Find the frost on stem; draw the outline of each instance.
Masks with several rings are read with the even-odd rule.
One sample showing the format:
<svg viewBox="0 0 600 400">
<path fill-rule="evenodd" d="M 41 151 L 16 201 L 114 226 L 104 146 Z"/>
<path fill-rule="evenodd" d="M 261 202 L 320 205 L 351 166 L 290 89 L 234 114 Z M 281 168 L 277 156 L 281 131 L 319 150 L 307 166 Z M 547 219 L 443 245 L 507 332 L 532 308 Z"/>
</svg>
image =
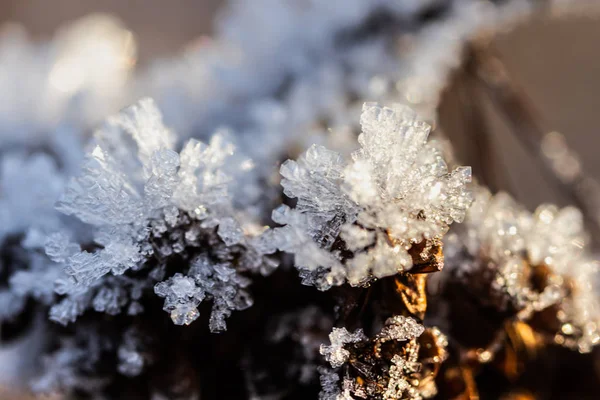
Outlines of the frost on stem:
<svg viewBox="0 0 600 400">
<path fill-rule="evenodd" d="M 321 345 L 320 350 L 321 354 L 324 355 L 326 360 L 330 363 L 333 368 L 339 367 L 348 361 L 348 357 L 350 356 L 350 352 L 343 347 L 350 343 L 355 343 L 366 339 L 366 337 L 360 329 L 353 333 L 348 332 L 345 328 L 333 328 L 332 333 L 329 334 L 330 345 Z"/>
<path fill-rule="evenodd" d="M 405 341 L 413 339 L 420 336 L 424 331 L 424 327 L 415 320 L 413 318 L 401 316 L 393 316 L 387 320 L 385 326 L 377 336 L 378 339 L 382 342 L 393 340 Z"/>
<path fill-rule="evenodd" d="M 334 328 L 330 336 L 331 345 L 321 345 L 321 352 L 333 369 L 319 368 L 322 389 L 319 399 L 326 400 L 338 400 L 358 398 L 401 399 L 421 400 L 435 396 L 437 390 L 434 379 L 440 365 L 447 357 L 447 338 L 436 328 L 425 328 L 411 317 L 393 316 L 387 320 L 381 331 L 372 338 L 368 338 L 359 330 L 351 334 L 344 328 Z"/>
<path fill-rule="evenodd" d="M 504 311 L 515 312 L 522 319 L 528 319 L 538 311 L 554 312 L 554 320 L 559 329 L 553 339 L 557 343 L 586 352 L 599 342 L 600 305 L 597 298 L 597 277 L 598 263 L 591 256 L 587 247 L 588 236 L 584 229 L 583 218 L 580 211 L 573 207 L 558 208 L 552 205 L 542 205 L 532 214 L 505 193 L 493 195 L 486 189 L 477 186 L 474 202 L 463 224 L 457 227 L 455 232 L 447 236 L 445 246 L 448 265 L 453 265 L 447 278 L 479 294 L 480 301 Z"/>
<path fill-rule="evenodd" d="M 319 146 L 313 146 L 296 161 L 288 160 L 281 166 L 282 182 L 286 196 L 298 199 L 294 209 L 283 205 L 273 213 L 274 221 L 286 226 L 276 229 L 275 240 L 279 249 L 295 254 L 295 265 L 301 270 L 306 282 L 324 289 L 347 282 L 354 286 L 365 285 L 375 278 L 381 278 L 412 269 L 414 256 L 409 253 L 412 247 L 419 243 L 418 259 L 428 259 L 451 223 L 462 220 L 471 202 L 471 196 L 467 186 L 471 179 L 470 167 L 462 167 L 449 171 L 440 151 L 427 141 L 431 127 L 418 119 L 415 113 L 406 108 L 388 108 L 368 103 L 363 108 L 361 118 L 362 132 L 359 137 L 360 149 L 353 153 L 350 160 L 343 159 L 341 155 Z"/>
<path fill-rule="evenodd" d="M 244 272 L 268 273 L 275 267 L 274 263 L 262 257 L 268 250 L 259 236 L 261 228 L 231 197 L 231 187 L 242 172 L 249 173 L 246 160 L 237 153 L 225 134 L 215 134 L 208 145 L 194 140 L 188 141 L 179 154 L 174 149 L 176 136 L 162 124 L 162 116 L 151 99 L 144 99 L 112 118 L 96 133 L 91 152 L 87 155 L 82 174 L 70 181 L 57 206 L 64 213 L 75 216 L 95 228 L 94 242 L 85 244 L 88 249 L 71 254 L 76 245 L 60 240 L 50 241 L 46 251 L 56 262 L 63 262 L 68 279 L 59 281 L 59 293 L 66 297 L 51 309 L 51 318 L 62 323 L 73 321 L 88 308 L 116 315 L 126 307 L 131 315 L 142 312 L 141 298 L 156 283 L 155 293 L 166 300 L 164 307 L 176 324 L 188 324 L 198 317 L 197 305 L 205 299 L 213 302 L 211 330 L 225 330 L 225 318 L 233 311 L 249 307 L 252 303 L 245 289 L 250 283 Z M 175 275 L 157 284 L 167 272 L 173 270 L 173 262 L 178 266 Z"/>
</svg>

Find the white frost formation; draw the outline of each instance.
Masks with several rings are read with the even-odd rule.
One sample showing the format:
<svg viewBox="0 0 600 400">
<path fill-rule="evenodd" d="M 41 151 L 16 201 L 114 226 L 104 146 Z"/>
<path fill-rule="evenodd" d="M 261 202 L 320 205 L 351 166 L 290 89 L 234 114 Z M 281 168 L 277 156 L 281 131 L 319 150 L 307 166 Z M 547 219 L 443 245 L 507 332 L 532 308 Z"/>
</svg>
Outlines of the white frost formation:
<svg viewBox="0 0 600 400">
<path fill-rule="evenodd" d="M 195 140 L 189 140 L 180 153 L 174 151 L 175 137 L 162 123 L 162 117 L 151 99 L 144 99 L 109 120 L 96 134 L 81 175 L 71 180 L 58 204 L 58 209 L 94 227 L 93 250 L 81 250 L 58 235 L 46 245 L 46 252 L 55 261 L 64 263 L 68 278 L 60 281 L 59 294 L 67 296 L 51 309 L 51 318 L 62 323 L 72 322 L 88 308 L 117 314 L 128 304 L 130 313 L 140 312 L 136 302 L 145 290 L 163 275 L 170 257 L 182 257 L 189 270 L 189 276 L 178 274 L 157 285 L 154 292 L 165 299 L 165 307 L 176 324 L 189 324 L 198 316 L 197 305 L 206 298 L 213 300 L 212 330 L 225 330 L 224 318 L 234 309 L 247 308 L 251 303 L 244 289 L 250 281 L 238 273 L 244 271 L 268 273 L 274 266 L 271 262 L 263 261 L 258 234 L 262 229 L 235 207 L 229 193 L 237 174 L 249 172 L 247 160 L 234 156 L 235 148 L 222 134 L 216 134 L 207 145 Z M 125 272 L 151 268 L 144 263 L 153 257 L 159 261 L 147 275 L 147 279 L 132 279 Z M 190 259 L 190 254 L 196 254 L 196 258 Z"/>
<path fill-rule="evenodd" d="M 534 312 L 545 309 L 554 304 L 558 306 L 557 317 L 561 324 L 561 331 L 556 333 L 555 342 L 575 348 L 582 352 L 590 351 L 592 346 L 600 342 L 600 307 L 597 284 L 598 262 L 593 259 L 586 248 L 588 241 L 580 211 L 572 207 L 560 209 L 552 205 L 540 205 L 532 215 L 504 192 L 493 196 L 487 189 L 478 186 L 473 205 L 467 214 L 464 224 L 457 226 L 456 231 L 446 237 L 445 250 L 447 264 L 453 266 L 453 272 L 467 283 L 470 275 L 488 271 L 494 274 L 491 297 L 485 301 L 496 302 L 502 309 L 510 306 L 520 311 L 521 318 L 527 318 Z M 533 287 L 530 275 L 543 272 L 542 268 L 547 268 L 550 274 L 542 291 Z"/>
<path fill-rule="evenodd" d="M 295 265 L 303 271 L 308 282 L 316 285 L 323 290 L 347 281 L 354 286 L 369 284 L 372 279 L 386 277 L 411 268 L 412 259 L 408 252 L 413 244 L 440 240 L 452 222 L 460 222 L 471 203 L 471 196 L 467 186 L 471 179 L 471 168 L 461 167 L 449 171 L 440 151 L 427 142 L 430 126 L 419 120 L 414 113 L 403 107 L 393 109 L 366 103 L 361 116 L 362 133 L 359 137 L 360 149 L 353 153 L 351 160 L 345 160 L 338 154 L 319 146 L 312 146 L 297 162 L 289 160 L 281 166 L 282 184 L 286 196 L 298 199 L 296 207 L 282 206 L 273 213 L 273 221 L 286 226 L 275 230 L 275 241 L 280 250 L 295 253 Z"/>
<path fill-rule="evenodd" d="M 341 367 L 350 361 L 351 352 L 345 348 L 346 345 L 361 342 L 380 350 L 383 343 L 390 341 L 405 342 L 405 349 L 401 352 L 394 354 L 389 362 L 389 378 L 386 389 L 383 393 L 383 399 L 398 399 L 403 398 L 417 400 L 433 397 L 437 392 L 435 385 L 421 384 L 418 379 L 409 379 L 421 370 L 422 366 L 419 360 L 419 345 L 415 340 L 425 332 L 425 327 L 412 318 L 396 315 L 387 319 L 382 330 L 372 339 L 367 338 L 360 329 L 351 334 L 346 328 L 334 328 L 329 336 L 330 345 L 321 345 L 320 352 L 331 365 L 332 369 L 319 368 L 321 388 L 319 400 L 350 400 L 356 397 L 367 398 L 368 390 L 356 383 L 355 379 L 342 373 L 340 378 Z M 447 345 L 445 337 L 435 328 L 431 328 L 436 333 L 440 345 L 444 347 Z M 376 358 L 380 360 L 381 356 L 376 349 Z M 361 359 L 354 366 L 361 365 Z"/>
<path fill-rule="evenodd" d="M 344 348 L 345 345 L 362 341 L 367 339 L 362 330 L 358 330 L 352 333 L 351 333 L 345 328 L 335 328 L 335 326 L 329 336 L 330 345 L 321 344 L 320 352 L 331 365 L 334 368 L 338 368 L 348 361 L 348 357 L 350 356 L 350 352 Z"/>
</svg>

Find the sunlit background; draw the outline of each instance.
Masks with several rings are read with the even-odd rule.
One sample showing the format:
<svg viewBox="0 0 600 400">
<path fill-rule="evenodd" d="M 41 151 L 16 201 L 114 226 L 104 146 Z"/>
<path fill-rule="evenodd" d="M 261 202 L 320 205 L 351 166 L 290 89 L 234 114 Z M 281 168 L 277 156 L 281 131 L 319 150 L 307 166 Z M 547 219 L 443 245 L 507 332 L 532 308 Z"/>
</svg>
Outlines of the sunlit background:
<svg viewBox="0 0 600 400">
<path fill-rule="evenodd" d="M 600 172 L 600 158 L 595 155 L 599 143 L 595 122 L 599 105 L 600 81 L 600 58 L 597 53 L 597 44 L 600 37 L 600 25 L 595 18 L 587 16 L 574 16 L 557 20 L 541 20 L 530 22 L 496 39 L 496 43 L 503 60 L 516 80 L 524 87 L 547 123 L 548 128 L 563 133 L 572 147 L 580 153 L 585 169 L 597 176 Z M 135 56 L 136 68 L 144 67 L 150 60 L 178 54 L 184 46 L 210 33 L 220 6 L 226 2 L 219 0 L 182 0 L 166 3 L 160 0 L 134 0 L 125 2 L 118 0 L 24 0 L 1 1 L 0 12 L 2 21 L 22 24 L 34 39 L 50 38 L 59 27 L 92 13 L 106 13 L 117 17 L 134 36 L 138 44 Z M 526 161 L 528 156 L 507 133 L 500 122 L 494 128 L 497 144 L 503 157 L 497 161 L 511 167 L 512 173 L 503 179 L 502 185 L 530 207 L 550 199 L 561 203 L 564 199 L 544 181 L 534 167 Z M 57 85 L 63 85 L 65 91 L 74 88 L 84 77 L 71 75 L 67 59 L 65 64 L 57 67 L 53 77 Z M 93 57 L 98 64 L 96 71 L 106 74 L 106 66 L 102 64 L 102 55 L 80 54 L 81 57 Z M 102 49 L 107 54 L 124 49 Z M 445 109 L 452 110 L 452 104 L 444 104 Z M 135 61 L 127 58 L 126 64 Z"/>
</svg>

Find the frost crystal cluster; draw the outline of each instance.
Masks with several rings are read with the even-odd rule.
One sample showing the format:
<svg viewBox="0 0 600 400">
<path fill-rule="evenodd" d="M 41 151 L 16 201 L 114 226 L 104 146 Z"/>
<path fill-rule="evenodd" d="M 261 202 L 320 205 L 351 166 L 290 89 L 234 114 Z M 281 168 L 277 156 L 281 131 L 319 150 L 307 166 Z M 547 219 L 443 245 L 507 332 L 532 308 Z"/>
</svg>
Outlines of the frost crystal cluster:
<svg viewBox="0 0 600 400">
<path fill-rule="evenodd" d="M 588 249 L 588 236 L 583 227 L 583 219 L 580 211 L 573 207 L 558 208 L 551 205 L 541 205 L 531 214 L 504 192 L 494 196 L 486 189 L 477 187 L 474 204 L 467 214 L 466 222 L 447 238 L 445 247 L 448 264 L 452 266 L 452 276 L 474 291 L 484 291 L 489 294 L 480 300 L 516 314 L 518 319 L 528 319 L 539 312 L 551 313 L 556 321 L 557 330 L 553 340 L 560 344 L 575 348 L 582 352 L 591 351 L 592 346 L 600 342 L 600 333 L 597 327 L 600 320 L 600 305 L 597 293 L 596 276 L 599 264 L 590 255 Z"/>
<path fill-rule="evenodd" d="M 277 230 L 276 243 L 281 250 L 295 253 L 295 265 L 304 272 L 306 281 L 324 289 L 347 282 L 354 286 L 368 284 L 372 279 L 387 277 L 412 268 L 414 262 L 409 250 L 416 244 L 423 244 L 424 249 L 415 258 L 430 258 L 428 252 L 437 244 L 452 222 L 462 220 L 472 200 L 467 186 L 471 179 L 470 167 L 460 167 L 450 172 L 439 150 L 427 141 L 431 126 L 419 120 L 415 114 L 406 108 L 388 108 L 366 103 L 361 116 L 362 132 L 358 139 L 361 146 L 347 161 L 339 154 L 319 146 L 313 146 L 296 161 L 287 161 L 281 166 L 282 184 L 286 196 L 299 199 L 294 210 L 284 205 L 273 213 L 274 222 L 287 225 Z"/>
<path fill-rule="evenodd" d="M 53 260 L 64 264 L 65 279 L 61 280 L 60 293 L 66 297 L 51 309 L 51 318 L 62 323 L 72 322 L 87 309 L 115 314 L 125 310 L 132 315 L 140 312 L 139 300 L 145 290 L 170 272 L 173 260 L 187 264 L 182 271 L 155 285 L 154 292 L 165 299 L 164 309 L 169 312 L 174 324 L 189 324 L 198 317 L 197 306 L 206 298 L 214 302 L 210 328 L 216 331 L 225 329 L 225 319 L 233 310 L 247 308 L 252 303 L 245 289 L 251 282 L 241 272 L 267 273 L 275 265 L 263 259 L 260 247 L 255 245 L 258 236 L 244 234 L 244 229 L 257 232 L 261 229 L 235 208 L 229 193 L 238 168 L 242 169 L 233 158 L 234 146 L 222 135 L 216 134 L 208 145 L 194 140 L 189 140 L 178 154 L 174 149 L 174 135 L 162 124 L 161 115 L 151 100 L 145 99 L 110 120 L 96 134 L 81 175 L 71 180 L 57 205 L 58 209 L 94 227 L 95 234 L 91 243 L 83 243 L 94 250 L 81 250 L 62 235 L 51 236 L 46 244 L 46 252 Z M 131 279 L 129 273 L 144 274 L 146 279 Z"/>
<path fill-rule="evenodd" d="M 84 18 L 59 31 L 51 41 L 37 44 L 13 27 L 0 34 L 0 262 L 0 383 L 66 399 L 313 399 L 328 400 L 589 398 L 586 388 L 600 387 L 595 347 L 600 341 L 600 302 L 593 236 L 585 232 L 586 209 L 543 205 L 531 213 L 503 192 L 494 195 L 481 184 L 471 184 L 471 168 L 458 165 L 437 112 L 443 90 L 459 67 L 478 90 L 501 84 L 505 77 L 481 75 L 488 50 L 477 39 L 544 11 L 564 10 L 566 1 L 392 0 L 230 0 L 213 33 L 170 60 L 152 60 L 135 71 L 136 48 L 133 34 L 107 15 Z M 582 373 L 570 383 L 573 371 Z"/>
<path fill-rule="evenodd" d="M 436 363 L 440 363 L 446 356 L 446 339 L 436 328 L 428 329 L 426 334 L 423 326 L 410 317 L 394 316 L 387 320 L 383 328 L 373 339 L 368 339 L 360 330 L 351 334 L 344 328 L 334 328 L 329 337 L 331 345 L 322 345 L 321 352 L 335 370 L 320 369 L 323 389 L 319 398 L 326 400 L 338 400 L 369 397 L 385 399 L 423 399 L 433 397 L 437 392 L 434 383 L 425 378 L 432 372 L 430 368 Z M 439 352 L 440 356 L 435 360 L 425 358 L 420 350 L 422 344 Z M 343 378 L 341 389 L 338 384 L 340 371 Z"/>
<path fill-rule="evenodd" d="M 0 246 L 7 256 L 0 269 L 4 271 L 7 289 L 0 289 L 0 319 L 12 318 L 22 311 L 29 295 L 47 304 L 53 299 L 52 286 L 60 271 L 52 266 L 43 254 L 44 243 L 47 235 L 66 227 L 76 230 L 69 221 L 65 221 L 53 207 L 71 174 L 78 169 L 83 153 L 81 145 L 84 130 L 105 116 L 123 96 L 123 84 L 129 75 L 128 57 L 134 57 L 135 47 L 133 42 L 125 43 L 131 33 L 107 16 L 97 15 L 88 17 L 57 33 L 53 41 L 41 44 L 31 42 L 23 30 L 15 26 L 6 27 L 0 37 L 0 85 L 3 98 L 0 107 Z M 105 49 L 106 66 L 99 72 L 97 48 Z M 63 86 L 67 80 L 72 84 L 68 87 Z M 78 79 L 72 80 L 74 73 L 78 74 Z"/>
<path fill-rule="evenodd" d="M 350 352 L 344 348 L 344 346 L 350 343 L 356 343 L 366 339 L 366 337 L 361 330 L 359 330 L 353 333 L 348 332 L 345 328 L 333 328 L 333 330 L 329 337 L 331 345 L 321 345 L 320 352 L 331 365 L 331 366 L 335 368 L 339 367 L 349 360 Z"/>
</svg>

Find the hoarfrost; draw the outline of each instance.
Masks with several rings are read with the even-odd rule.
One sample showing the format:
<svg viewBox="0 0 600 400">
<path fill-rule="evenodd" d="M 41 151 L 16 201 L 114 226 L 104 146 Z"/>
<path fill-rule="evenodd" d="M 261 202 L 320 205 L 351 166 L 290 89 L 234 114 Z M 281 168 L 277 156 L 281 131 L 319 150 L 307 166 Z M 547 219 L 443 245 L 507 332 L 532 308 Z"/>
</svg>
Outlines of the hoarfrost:
<svg viewBox="0 0 600 400">
<path fill-rule="evenodd" d="M 528 319 L 533 313 L 554 305 L 558 307 L 557 317 L 560 326 L 567 326 L 556 333 L 555 341 L 583 352 L 589 352 L 593 345 L 600 342 L 600 333 L 596 327 L 600 320 L 600 304 L 597 298 L 597 284 L 598 262 L 593 259 L 587 248 L 588 236 L 584 229 L 582 216 L 579 210 L 572 207 L 560 209 L 552 205 L 540 205 L 532 215 L 504 192 L 492 196 L 487 189 L 478 186 L 475 191 L 475 200 L 464 223 L 447 240 L 448 265 L 453 265 L 453 276 L 466 284 L 474 277 L 491 273 L 493 277 L 489 287 L 491 291 L 483 301 L 504 309 L 513 307 L 520 312 L 520 318 Z M 530 276 L 548 273 L 542 289 L 533 287 Z"/>
<path fill-rule="evenodd" d="M 333 328 L 333 329 L 329 336 L 330 345 L 321 345 L 320 352 L 331 365 L 334 368 L 338 368 L 348 361 L 348 357 L 350 356 L 350 352 L 343 347 L 347 344 L 359 342 L 367 339 L 361 329 L 351 333 L 347 329 L 342 327 L 343 328 Z"/>
<path fill-rule="evenodd" d="M 282 182 L 286 195 L 299 199 L 294 209 L 284 206 L 273 213 L 273 221 L 287 226 L 278 229 L 276 241 L 280 250 L 295 253 L 296 267 L 306 271 L 307 282 L 324 289 L 347 282 L 354 286 L 363 285 L 376 278 L 382 278 L 412 268 L 412 259 L 408 251 L 413 244 L 439 241 L 454 221 L 461 222 L 472 201 L 467 185 L 471 179 L 470 167 L 460 167 L 450 172 L 439 150 L 427 143 L 430 127 L 409 110 L 401 107 L 392 109 L 366 103 L 361 116 L 362 134 L 358 137 L 361 148 L 353 153 L 351 160 L 344 161 L 340 155 L 319 146 L 313 146 L 297 161 L 288 161 L 281 166 Z"/>
<path fill-rule="evenodd" d="M 210 329 L 216 331 L 225 330 L 225 320 L 233 310 L 241 310 L 253 304 L 245 289 L 251 281 L 241 273 L 268 273 L 277 265 L 262 256 L 266 253 L 256 246 L 263 229 L 233 203 L 230 193 L 237 173 L 250 173 L 225 134 L 217 132 L 208 145 L 194 140 L 187 141 L 180 153 L 174 151 L 175 135 L 163 125 L 161 114 L 151 99 L 144 99 L 112 118 L 97 132 L 81 174 L 70 181 L 57 206 L 59 210 L 95 227 L 93 250 L 73 251 L 77 246 L 68 242 L 59 232 L 47 244 L 48 253 L 55 261 L 64 263 L 64 270 L 72 282 L 62 286 L 61 293 L 68 296 L 51 309 L 51 318 L 63 323 L 71 321 L 91 307 L 96 311 L 117 314 L 128 305 L 131 312 L 141 311 L 137 302 L 141 292 L 155 285 L 155 294 L 165 298 L 164 308 L 176 324 L 189 324 L 199 316 L 197 307 L 206 297 L 214 303 Z M 182 257 L 182 270 L 163 282 L 154 271 L 162 269 L 170 257 Z M 148 270 L 141 280 L 132 279 L 126 274 L 143 269 Z M 160 263 L 154 270 L 145 264 L 154 256 Z M 191 253 L 182 253 L 189 245 Z"/>
</svg>

